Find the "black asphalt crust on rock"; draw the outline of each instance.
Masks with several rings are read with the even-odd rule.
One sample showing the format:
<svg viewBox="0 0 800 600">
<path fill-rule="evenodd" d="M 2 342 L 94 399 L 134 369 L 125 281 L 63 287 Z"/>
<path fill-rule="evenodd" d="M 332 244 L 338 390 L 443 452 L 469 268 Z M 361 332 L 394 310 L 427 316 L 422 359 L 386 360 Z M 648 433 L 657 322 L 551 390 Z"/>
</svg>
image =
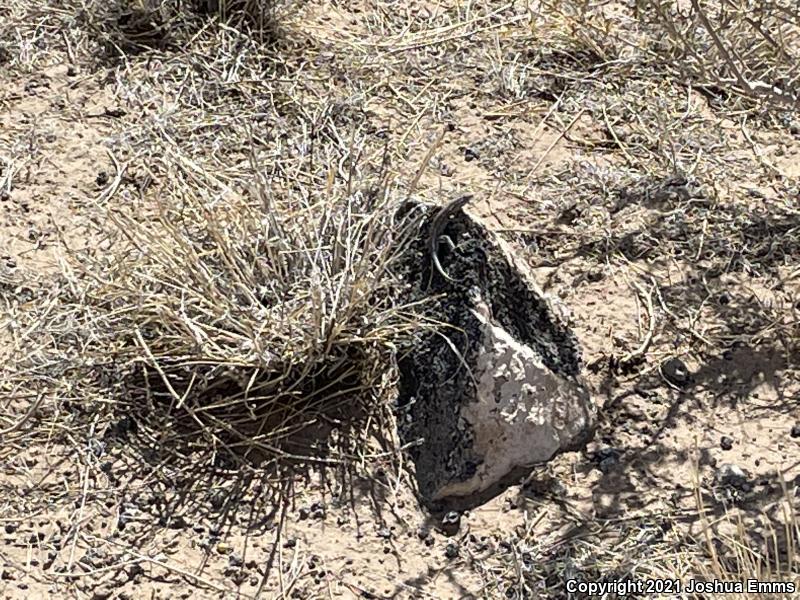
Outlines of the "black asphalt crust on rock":
<svg viewBox="0 0 800 600">
<path fill-rule="evenodd" d="M 486 501 L 517 481 L 528 469 L 517 470 L 496 486 L 477 497 L 435 502 L 430 498 L 443 481 L 464 481 L 473 476 L 478 466 L 470 457 L 473 437 L 470 425 L 458 416 L 464 399 L 475 397 L 475 385 L 466 366 L 476 363 L 483 325 L 470 310 L 477 292 L 491 308 L 493 321 L 534 350 L 548 369 L 565 379 L 577 381 L 581 368 L 581 355 L 576 337 L 553 313 L 545 300 L 539 296 L 483 227 L 460 210 L 443 226 L 442 235 L 450 238 L 455 246 L 452 250 L 447 242 L 439 244 L 439 262 L 454 282 L 447 281 L 434 267 L 427 244 L 430 224 L 438 209 L 409 201 L 400 211 L 415 209 L 427 211 L 420 236 L 409 252 L 404 275 L 413 288 L 411 301 L 444 294 L 442 298 L 428 302 L 427 316 L 446 325 L 437 333 L 424 333 L 416 345 L 399 360 L 398 428 L 402 442 L 410 446 L 409 453 L 413 461 L 421 500 L 432 510 L 462 510 Z M 578 440 L 576 448 L 592 437 L 588 431 L 586 440 Z"/>
</svg>

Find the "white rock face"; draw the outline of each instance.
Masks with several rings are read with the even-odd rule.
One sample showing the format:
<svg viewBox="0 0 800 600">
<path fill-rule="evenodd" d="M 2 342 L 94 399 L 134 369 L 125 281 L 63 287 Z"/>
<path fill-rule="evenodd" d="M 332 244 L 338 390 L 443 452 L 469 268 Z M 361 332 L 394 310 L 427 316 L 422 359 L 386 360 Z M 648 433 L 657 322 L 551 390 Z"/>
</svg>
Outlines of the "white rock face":
<svg viewBox="0 0 800 600">
<path fill-rule="evenodd" d="M 581 443 L 591 425 L 594 408 L 588 393 L 581 385 L 560 377 L 548 369 L 533 349 L 514 339 L 511 334 L 488 319 L 488 306 L 472 312 L 482 324 L 480 347 L 472 374 L 476 383 L 475 398 L 462 406 L 461 417 L 472 433 L 471 451 L 478 464 L 474 475 L 467 479 L 442 485 L 435 493 L 433 499 L 439 500 L 454 496 L 468 496 L 484 492 L 514 471 L 548 461 L 559 451 Z"/>
</svg>

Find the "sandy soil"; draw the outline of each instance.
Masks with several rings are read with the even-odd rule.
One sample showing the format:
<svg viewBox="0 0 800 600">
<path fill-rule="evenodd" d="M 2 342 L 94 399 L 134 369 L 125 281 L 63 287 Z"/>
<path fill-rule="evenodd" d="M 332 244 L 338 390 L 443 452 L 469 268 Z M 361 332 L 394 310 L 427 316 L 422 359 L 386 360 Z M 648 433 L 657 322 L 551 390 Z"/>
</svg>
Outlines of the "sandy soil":
<svg viewBox="0 0 800 600">
<path fill-rule="evenodd" d="M 544 289 L 562 300 L 583 347 L 587 378 L 601 412 L 596 438 L 585 451 L 562 455 L 498 497 L 462 515 L 459 533 L 448 537 L 416 502 L 407 474 L 378 459 L 357 474 L 341 466 L 311 466 L 284 483 L 281 494 L 243 471 L 195 472 L 163 460 L 147 476 L 138 468 L 149 445 L 125 422 L 94 422 L 94 441 L 67 429 L 44 431 L 3 455 L 0 479 L 0 595 L 5 598 L 441 598 L 524 597 L 521 570 L 528 569 L 550 585 L 574 572 L 623 569 L 636 551 L 647 577 L 670 563 L 676 572 L 693 568 L 690 560 L 655 560 L 669 536 L 704 535 L 696 503 L 700 496 L 720 529 L 726 526 L 722 508 L 737 502 L 747 515 L 747 536 L 770 536 L 769 521 L 780 531 L 782 498 L 795 496 L 800 477 L 800 397 L 798 354 L 800 303 L 800 232 L 796 209 L 800 179 L 800 136 L 795 129 L 742 124 L 692 89 L 672 81 L 663 110 L 676 119 L 672 132 L 683 153 L 699 147 L 701 166 L 689 182 L 670 183 L 669 174 L 609 143 L 608 125 L 587 110 L 564 136 L 563 129 L 575 112 L 544 120 L 553 101 L 503 91 L 502 83 L 519 65 L 514 51 L 500 52 L 498 80 L 473 67 L 476 60 L 462 44 L 464 69 L 447 77 L 432 63 L 393 69 L 382 86 L 366 86 L 400 49 L 446 34 L 443 30 L 416 32 L 401 45 L 394 31 L 385 31 L 387 47 L 362 54 L 363 63 L 350 62 L 358 39 L 379 39 L 374 6 L 358 2 L 347 5 L 308 5 L 300 8 L 305 55 L 318 62 L 321 76 L 345 70 L 351 79 L 330 85 L 330 100 L 360 113 L 361 127 L 387 128 L 406 145 L 408 166 L 417 164 L 442 120 L 453 124 L 419 187 L 432 197 L 472 188 L 481 195 L 472 210 L 515 245 Z M 59 271 L 60 235 L 72 249 L 97 242 L 89 228 L 110 198 L 118 161 L 131 161 L 114 191 L 116 202 L 133 202 L 170 184 L 163 179 L 143 189 L 137 179 L 149 166 L 129 148 L 148 116 L 127 98 L 133 86 L 124 70 L 89 61 L 71 68 L 64 48 L 54 47 L 35 69 L 21 62 L 0 71 L 0 158 L 0 212 L 0 297 L 6 303 Z M 733 490 L 718 481 L 724 464 L 735 464 L 749 476 L 747 490 Z M 579 99 L 606 98 L 611 112 L 614 90 L 603 96 L 603 79 L 588 81 Z M 424 17 L 444 9 L 441 4 L 413 3 L 404 9 Z M 161 77 L 173 50 L 155 51 L 153 78 Z M 633 122 L 617 120 L 615 135 L 637 136 Z M 238 168 L 237 159 L 211 153 L 205 159 Z M 629 93 L 649 94 L 647 81 L 631 81 Z M 25 412 L 28 400 L 3 402 L 4 409 Z M 11 356 L 13 334 L 4 331 L 2 356 Z M 546 65 L 536 75 L 543 90 L 552 79 Z M 641 357 L 625 361 L 648 340 Z M 20 283 L 22 270 L 36 277 Z"/>
</svg>

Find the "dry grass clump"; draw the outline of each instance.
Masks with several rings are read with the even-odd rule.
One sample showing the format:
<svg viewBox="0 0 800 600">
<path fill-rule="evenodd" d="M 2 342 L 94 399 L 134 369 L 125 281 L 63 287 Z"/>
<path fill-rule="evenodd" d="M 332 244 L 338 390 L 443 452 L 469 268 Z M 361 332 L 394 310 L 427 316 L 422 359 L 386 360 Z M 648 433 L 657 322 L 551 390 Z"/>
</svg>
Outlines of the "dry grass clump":
<svg viewBox="0 0 800 600">
<path fill-rule="evenodd" d="M 38 323 L 26 337 L 29 369 L 43 378 L 55 354 L 69 358 L 60 390 L 76 388 L 75 398 L 109 396 L 118 413 L 132 410 L 138 417 L 162 419 L 161 428 L 176 434 L 199 429 L 214 448 L 267 453 L 292 452 L 278 446 L 302 429 L 332 423 L 342 415 L 356 423 L 382 398 L 392 356 L 420 324 L 401 305 L 400 261 L 407 236 L 414 231 L 415 218 L 398 223 L 390 200 L 360 193 L 335 199 L 324 193 L 275 196 L 263 180 L 243 193 L 211 198 L 195 187 L 189 188 L 177 174 L 170 184 L 171 195 L 143 213 L 141 207 L 107 209 L 101 250 L 72 253 L 57 310 L 37 315 Z M 46 350 L 40 346 L 48 337 L 52 342 Z M 40 344 L 37 352 L 31 352 L 31 344 Z"/>
<path fill-rule="evenodd" d="M 757 1 L 753 0 L 719 0 L 711 2 L 664 0 L 636 0 L 632 11 L 623 10 L 617 3 L 592 4 L 559 0 L 545 0 L 539 12 L 547 15 L 548 25 L 535 29 L 539 34 L 550 36 L 555 29 L 565 46 L 589 48 L 596 61 L 608 66 L 627 63 L 635 57 L 649 67 L 678 74 L 694 86 L 734 109 L 750 108 L 755 102 L 776 108 L 796 110 L 800 105 L 798 86 L 800 75 L 800 13 L 796 4 L 790 0 Z"/>
<path fill-rule="evenodd" d="M 132 55 L 152 50 L 177 49 L 206 25 L 209 18 L 214 18 L 226 26 L 239 29 L 263 42 L 276 38 L 277 22 L 276 16 L 277 4 L 274 0 L 117 0 L 110 2 L 89 0 L 78 4 L 63 12 L 62 18 L 73 19 L 79 27 L 93 33 L 97 41 L 109 56 L 124 59 Z"/>
<path fill-rule="evenodd" d="M 666 35 L 659 40 L 669 56 L 700 86 L 722 95 L 760 100 L 788 108 L 800 108 L 798 85 L 800 77 L 800 12 L 796 3 L 788 0 L 755 1 L 751 0 L 725 0 L 717 2 L 665 2 L 661 0 L 638 1 L 644 19 L 662 27 Z"/>
<path fill-rule="evenodd" d="M 797 551 L 800 546 L 800 521 L 797 516 L 794 485 L 784 483 L 778 497 L 760 509 L 743 510 L 707 502 L 708 490 L 699 480 L 695 489 L 696 509 L 686 511 L 615 518 L 586 520 L 576 513 L 573 526 L 565 531 L 537 533 L 537 526 L 551 504 L 548 500 L 526 514 L 525 523 L 497 543 L 498 551 L 486 553 L 486 542 L 473 549 L 469 554 L 483 576 L 485 597 L 560 599 L 566 597 L 566 585 L 569 580 L 579 583 L 610 584 L 605 593 L 608 598 L 636 597 L 651 598 L 674 597 L 677 589 L 655 580 L 669 580 L 680 583 L 685 593 L 680 597 L 699 598 L 722 598 L 726 595 L 685 592 L 690 580 L 745 583 L 749 580 L 800 585 L 800 568 Z M 644 593 L 623 594 L 614 592 L 617 581 L 653 586 Z M 755 592 L 739 596 L 749 599 L 789 598 L 791 594 Z M 575 597 L 586 597 L 579 592 Z"/>
<path fill-rule="evenodd" d="M 754 520 L 748 519 L 739 512 L 728 512 L 712 521 L 705 519 L 704 539 L 695 542 L 695 548 L 704 548 L 705 552 L 694 552 L 688 562 L 686 572 L 706 581 L 746 582 L 754 580 L 763 584 L 772 582 L 785 584 L 794 583 L 795 590 L 800 589 L 800 568 L 797 551 L 800 544 L 800 522 L 797 517 L 792 499 L 787 499 L 773 510 L 778 513 L 777 518 L 764 511 Z M 747 599 L 786 598 L 795 596 L 766 588 L 749 590 L 739 597 Z"/>
<path fill-rule="evenodd" d="M 275 0 L 194 0 L 200 9 L 210 13 L 218 13 L 223 20 L 232 19 L 247 23 L 264 25 L 269 22 L 268 20 L 276 4 Z"/>
<path fill-rule="evenodd" d="M 405 239 L 417 224 L 396 222 L 391 185 L 372 176 L 376 148 L 362 148 L 362 134 L 354 135 L 344 110 L 331 115 L 324 105 L 311 143 L 304 110 L 316 110 L 307 99 L 293 98 L 283 90 L 297 91 L 297 82 L 286 77 L 301 56 L 276 61 L 251 25 L 239 31 L 233 21 L 264 3 L 217 2 L 218 19 L 204 20 L 194 12 L 196 3 L 120 1 L 112 4 L 85 2 L 79 10 L 52 11 L 43 17 L 42 39 L 51 44 L 63 40 L 78 65 L 98 68 L 92 56 L 98 46 L 113 50 L 120 102 L 139 117 L 115 141 L 119 170 L 99 196 L 95 216 L 100 251 L 74 251 L 60 286 L 40 304 L 50 308 L 25 314 L 26 323 L 14 344 L 20 357 L 7 377 L 16 395 L 32 383 L 56 391 L 54 423 L 76 409 L 110 422 L 127 414 L 150 420 L 156 438 L 188 441 L 203 432 L 203 444 L 242 452 L 293 453 L 285 445 L 300 428 L 331 426 L 346 412 L 343 427 L 355 429 L 346 446 L 358 446 L 364 410 L 370 414 L 383 393 L 391 357 L 419 324 L 403 310 L 396 270 Z M 151 64 L 149 57 L 174 52 L 178 40 L 189 57 Z M 46 61 L 45 52 L 20 50 L 18 61 Z M 52 36 L 56 28 L 68 25 L 64 40 Z M 282 148 L 263 148 L 277 139 Z"/>
</svg>

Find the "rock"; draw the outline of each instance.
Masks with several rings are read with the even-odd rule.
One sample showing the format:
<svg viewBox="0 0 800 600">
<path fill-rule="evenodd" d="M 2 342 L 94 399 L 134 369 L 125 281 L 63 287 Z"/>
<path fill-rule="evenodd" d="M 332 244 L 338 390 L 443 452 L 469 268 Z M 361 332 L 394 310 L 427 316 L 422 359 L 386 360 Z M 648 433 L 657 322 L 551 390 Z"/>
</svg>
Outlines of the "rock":
<svg viewBox="0 0 800 600">
<path fill-rule="evenodd" d="M 608 456 L 600 461 L 598 468 L 602 473 L 607 474 L 614 470 L 614 468 L 619 464 L 619 458 L 616 456 Z"/>
<path fill-rule="evenodd" d="M 216 549 L 219 554 L 228 554 L 232 552 L 233 550 L 232 546 L 224 542 L 219 542 Z"/>
<path fill-rule="evenodd" d="M 464 157 L 466 162 L 470 162 L 479 158 L 479 152 L 472 148 L 468 147 L 464 151 Z"/>
<path fill-rule="evenodd" d="M 219 511 L 223 509 L 226 503 L 227 499 L 227 494 L 225 490 L 221 489 L 217 489 L 212 492 L 210 496 L 210 502 L 211 506 L 214 510 Z"/>
<path fill-rule="evenodd" d="M 113 588 L 103 586 L 98 588 L 94 590 L 91 596 L 92 600 L 106 600 L 112 597 L 114 592 Z"/>
<path fill-rule="evenodd" d="M 449 559 L 456 559 L 459 555 L 459 548 L 458 544 L 452 542 L 448 543 L 445 549 L 445 556 Z"/>
<path fill-rule="evenodd" d="M 800 438 L 800 423 L 794 425 L 790 431 L 790 436 L 793 438 Z"/>
<path fill-rule="evenodd" d="M 727 451 L 732 449 L 734 440 L 728 436 L 722 436 L 720 442 L 720 446 L 723 450 Z"/>
<path fill-rule="evenodd" d="M 458 511 L 449 511 L 442 517 L 441 522 L 440 529 L 445 535 L 452 536 L 459 532 L 461 515 Z"/>
<path fill-rule="evenodd" d="M 586 280 L 590 282 L 590 283 L 594 283 L 598 282 L 602 280 L 604 276 L 603 271 L 599 269 L 593 269 L 586 273 Z"/>
<path fill-rule="evenodd" d="M 407 275 L 410 285 L 419 287 L 418 299 L 428 299 L 431 320 L 449 325 L 434 333 L 423 332 L 419 343 L 399 361 L 398 429 L 403 442 L 409 446 L 422 499 L 432 510 L 462 509 L 484 502 L 560 452 L 581 447 L 591 436 L 595 408 L 580 377 L 581 361 L 577 341 L 558 309 L 538 288 L 524 268 L 517 264 L 512 252 L 462 211 L 455 214 L 443 227 L 443 234 L 451 243 L 441 243 L 438 256 L 448 280 L 433 268 L 425 235 L 410 260 Z M 440 300 L 430 302 L 430 297 L 441 293 Z"/>
<path fill-rule="evenodd" d="M 318 520 L 324 519 L 326 515 L 326 504 L 320 501 L 318 501 L 313 503 L 310 507 L 310 514 L 311 518 Z"/>
<path fill-rule="evenodd" d="M 724 464 L 718 468 L 715 474 L 715 478 L 719 484 L 729 486 L 747 491 L 750 487 L 747 474 L 738 465 L 732 464 Z"/>
<path fill-rule="evenodd" d="M 691 382 L 691 376 L 689 370 L 681 359 L 677 358 L 673 358 L 666 361 L 660 365 L 661 373 L 668 382 L 677 387 L 682 388 L 687 387 Z"/>
<path fill-rule="evenodd" d="M 593 459 L 599 463 L 602 463 L 603 461 L 610 460 L 618 462 L 620 457 L 622 453 L 620 449 L 613 447 L 604 447 L 599 449 L 593 453 Z"/>
<path fill-rule="evenodd" d="M 234 567 L 240 567 L 244 564 L 242 559 L 236 552 L 232 552 L 228 557 L 229 566 Z"/>
<path fill-rule="evenodd" d="M 183 515 L 176 515 L 168 520 L 168 525 L 170 529 L 177 530 L 185 529 L 189 527 L 189 523 Z"/>
<path fill-rule="evenodd" d="M 714 478 L 716 484 L 712 489 L 713 497 L 719 502 L 731 503 L 739 505 L 746 501 L 750 497 L 753 490 L 753 484 L 751 480 L 750 475 L 737 465 L 733 464 L 724 464 L 716 470 Z"/>
<path fill-rule="evenodd" d="M 139 577 L 145 573 L 144 567 L 139 563 L 135 563 L 128 568 L 126 572 L 127 577 L 129 581 L 136 581 Z"/>
<path fill-rule="evenodd" d="M 247 580 L 249 576 L 246 572 L 232 567 L 229 567 L 224 570 L 224 574 L 233 581 L 234 584 L 239 585 L 243 584 Z"/>
</svg>

